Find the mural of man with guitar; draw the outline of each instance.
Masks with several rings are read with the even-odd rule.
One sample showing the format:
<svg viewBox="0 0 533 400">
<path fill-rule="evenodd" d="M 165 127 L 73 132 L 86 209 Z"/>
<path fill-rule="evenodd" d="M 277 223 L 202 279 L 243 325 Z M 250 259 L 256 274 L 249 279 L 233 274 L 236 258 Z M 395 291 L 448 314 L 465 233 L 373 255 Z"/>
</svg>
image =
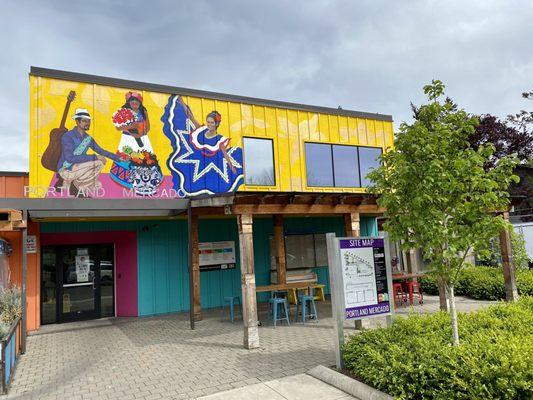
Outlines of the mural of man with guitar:
<svg viewBox="0 0 533 400">
<path fill-rule="evenodd" d="M 82 108 L 78 108 L 72 117 L 76 122 L 76 127 L 62 135 L 61 140 L 61 155 L 58 161 L 57 167 L 57 171 L 63 182 L 62 186 L 68 188 L 70 195 L 77 196 L 85 196 L 88 191 L 100 189 L 101 185 L 98 177 L 108 158 L 117 162 L 124 161 L 119 156 L 101 148 L 87 132 L 89 130 L 91 122 L 91 117 L 88 111 Z M 92 149 L 96 154 L 87 154 L 88 149 Z"/>
</svg>

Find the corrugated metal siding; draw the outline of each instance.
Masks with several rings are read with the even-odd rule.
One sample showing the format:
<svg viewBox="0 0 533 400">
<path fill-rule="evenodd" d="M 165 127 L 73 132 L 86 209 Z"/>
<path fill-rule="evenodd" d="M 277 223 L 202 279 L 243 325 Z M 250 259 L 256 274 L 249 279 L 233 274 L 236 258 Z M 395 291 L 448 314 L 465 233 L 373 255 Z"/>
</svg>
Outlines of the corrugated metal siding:
<svg viewBox="0 0 533 400">
<path fill-rule="evenodd" d="M 242 184 L 238 191 L 315 192 L 364 192 L 363 188 L 307 187 L 305 155 L 305 141 L 326 143 L 379 147 L 386 151 L 393 143 L 393 122 L 360 117 L 339 115 L 335 113 L 307 111 L 233 101 L 217 100 L 188 95 L 183 95 L 183 101 L 189 105 L 200 124 L 209 112 L 216 109 L 223 115 L 218 132 L 231 140 L 231 146 L 243 147 L 243 137 L 273 139 L 276 181 L 274 186 L 254 186 Z M 90 133 L 100 146 L 111 151 L 117 148 L 120 138 L 111 122 L 111 116 L 124 102 L 124 96 L 130 89 L 34 76 L 30 76 L 30 168 L 31 186 L 48 187 L 54 174 L 41 166 L 41 158 L 49 142 L 49 132 L 59 125 L 68 93 L 72 90 L 76 90 L 77 98 L 71 108 L 86 107 L 92 115 L 93 125 Z M 163 174 L 169 176 L 170 172 L 165 161 L 172 147 L 163 133 L 163 124 L 161 117 L 168 102 L 170 94 L 139 90 L 144 98 L 144 105 L 149 111 L 151 129 L 149 135 L 152 146 L 159 159 Z M 103 173 L 108 173 L 111 163 L 104 167 Z M 73 125 L 69 118 L 66 126 L 71 129 Z"/>
<path fill-rule="evenodd" d="M 41 223 L 42 233 L 59 232 L 133 230 L 137 232 L 138 248 L 138 309 L 141 316 L 184 311 L 189 310 L 189 280 L 187 258 L 188 254 L 187 235 L 187 222 L 183 220 L 169 221 L 92 222 L 64 223 Z M 220 307 L 224 296 L 241 294 L 237 221 L 232 218 L 199 220 L 199 241 L 213 241 L 232 240 L 236 242 L 237 269 L 201 272 L 201 300 L 202 308 Z M 271 218 L 255 218 L 253 227 L 254 231 L 254 255 L 256 279 L 256 285 L 266 285 L 270 283 L 270 259 L 269 236 L 273 234 L 273 222 Z M 343 219 L 339 217 L 322 217 L 320 218 L 286 218 L 284 224 L 286 233 L 291 234 L 322 233 L 334 232 L 339 236 L 344 235 Z M 361 217 L 362 235 L 371 235 L 377 233 L 376 219 Z M 326 284 L 326 293 L 329 293 L 329 275 L 326 265 L 315 269 L 321 283 Z M 268 297 L 267 293 L 258 294 L 258 301 L 265 301 Z"/>
</svg>

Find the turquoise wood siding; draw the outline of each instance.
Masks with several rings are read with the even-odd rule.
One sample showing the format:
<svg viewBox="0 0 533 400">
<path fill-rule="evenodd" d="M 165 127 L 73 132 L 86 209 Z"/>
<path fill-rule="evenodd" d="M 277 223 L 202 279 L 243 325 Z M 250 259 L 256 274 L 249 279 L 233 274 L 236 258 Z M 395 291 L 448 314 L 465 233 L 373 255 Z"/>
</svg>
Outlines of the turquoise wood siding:
<svg viewBox="0 0 533 400">
<path fill-rule="evenodd" d="M 187 224 L 186 220 L 162 221 L 151 221 L 90 222 L 66 223 L 41 223 L 41 233 L 58 232 L 72 232 L 133 230 L 137 232 L 138 272 L 138 313 L 142 316 L 189 310 L 189 288 L 187 230 Z"/>
<path fill-rule="evenodd" d="M 140 316 L 185 311 L 189 310 L 189 290 L 187 224 L 186 220 L 158 221 L 87 222 L 67 223 L 41 223 L 41 233 L 133 230 L 137 232 L 138 270 L 138 308 Z M 220 307 L 224 296 L 241 294 L 238 234 L 236 219 L 232 218 L 199 220 L 199 238 L 200 242 L 231 240 L 236 242 L 237 267 L 232 270 L 205 271 L 200 274 L 202 308 Z M 269 238 L 273 233 L 273 220 L 268 217 L 256 217 L 254 221 L 254 258 L 256 278 L 256 285 L 270 285 L 270 255 Z M 338 236 L 344 236 L 343 218 L 338 217 L 322 217 L 318 218 L 285 218 L 284 227 L 286 234 L 301 234 L 334 232 Z M 377 235 L 376 218 L 361 218 L 361 232 L 363 236 Z M 327 266 L 321 266 L 314 269 L 318 276 L 319 282 L 326 284 L 326 293 L 329 293 L 329 275 Z M 269 294 L 263 293 L 258 295 L 258 301 L 266 301 Z"/>
<path fill-rule="evenodd" d="M 221 307 L 224 296 L 237 296 L 241 297 L 241 285 L 239 255 L 239 245 L 237 223 L 235 218 L 225 218 L 219 219 L 199 220 L 199 242 L 224 241 L 235 241 L 237 265 L 235 269 L 229 270 L 222 270 L 204 271 L 200 273 L 200 279 L 201 301 L 202 308 Z"/>
</svg>

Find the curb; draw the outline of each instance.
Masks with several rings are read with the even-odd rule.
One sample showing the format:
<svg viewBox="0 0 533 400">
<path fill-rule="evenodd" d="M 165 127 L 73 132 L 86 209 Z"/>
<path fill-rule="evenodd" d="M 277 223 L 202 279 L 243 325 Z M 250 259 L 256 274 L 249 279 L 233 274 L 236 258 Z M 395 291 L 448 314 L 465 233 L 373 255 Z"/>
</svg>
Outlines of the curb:
<svg viewBox="0 0 533 400">
<path fill-rule="evenodd" d="M 307 374 L 341 390 L 361 400 L 393 400 L 393 397 L 385 393 L 375 389 L 359 381 L 342 374 L 324 366 L 319 365 L 306 372 Z"/>
</svg>

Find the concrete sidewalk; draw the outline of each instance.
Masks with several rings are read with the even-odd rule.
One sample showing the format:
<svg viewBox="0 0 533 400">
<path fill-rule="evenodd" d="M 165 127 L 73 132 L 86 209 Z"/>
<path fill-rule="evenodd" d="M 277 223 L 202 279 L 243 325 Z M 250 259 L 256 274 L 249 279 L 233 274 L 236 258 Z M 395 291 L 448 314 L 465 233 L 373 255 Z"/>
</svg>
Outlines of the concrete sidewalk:
<svg viewBox="0 0 533 400">
<path fill-rule="evenodd" d="M 311 399 L 332 400 L 339 400 L 358 399 L 318 379 L 306 374 L 296 375 L 243 387 L 227 391 L 222 392 L 199 398 L 203 400 L 247 400 L 251 399 L 272 400 L 307 400 Z"/>
</svg>

